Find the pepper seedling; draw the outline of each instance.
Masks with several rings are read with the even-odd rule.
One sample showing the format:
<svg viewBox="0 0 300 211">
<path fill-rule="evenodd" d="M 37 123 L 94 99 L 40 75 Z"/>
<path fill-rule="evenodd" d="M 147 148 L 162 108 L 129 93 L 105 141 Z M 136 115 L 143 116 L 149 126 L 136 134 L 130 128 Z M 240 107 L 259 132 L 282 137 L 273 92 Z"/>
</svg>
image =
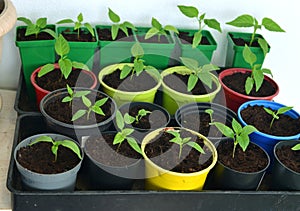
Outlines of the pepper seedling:
<svg viewBox="0 0 300 211">
<path fill-rule="evenodd" d="M 294 151 L 296 151 L 300 150 L 300 144 L 298 144 L 294 145 L 291 149 Z"/>
<path fill-rule="evenodd" d="M 197 143 L 193 141 L 189 141 L 191 140 L 191 137 L 187 137 L 183 138 L 181 136 L 180 130 L 166 130 L 166 132 L 174 136 L 174 138 L 168 141 L 170 142 L 178 144 L 180 148 L 179 149 L 179 159 L 181 156 L 183 147 L 186 145 L 187 145 L 193 148 L 199 152 L 203 154 L 205 154 L 205 153 L 202 147 Z"/>
<path fill-rule="evenodd" d="M 120 23 L 120 16 L 118 15 L 113 11 L 109 8 L 108 14 L 109 18 L 113 23 L 111 27 L 111 32 L 112 38 L 114 41 L 117 37 L 118 33 L 120 29 L 124 32 L 127 37 L 129 36 L 128 31 L 129 29 L 134 30 L 136 30 L 135 26 L 131 23 L 127 21 L 125 21 L 122 23 Z"/>
<path fill-rule="evenodd" d="M 139 76 L 143 71 L 145 71 L 151 74 L 151 73 L 156 75 L 156 76 L 160 78 L 160 74 L 156 68 L 152 66 L 148 66 L 144 65 L 144 61 L 142 58 L 144 55 L 144 51 L 142 47 L 139 42 L 137 42 L 132 46 L 131 51 L 131 53 L 134 58 L 133 67 L 132 67 L 128 65 L 124 65 L 124 66 L 121 71 L 120 78 L 120 79 L 124 79 L 125 78 L 131 73 L 133 77 L 133 75 Z"/>
<path fill-rule="evenodd" d="M 220 24 L 216 19 L 206 19 L 205 16 L 206 15 L 205 13 L 201 14 L 199 14 L 199 10 L 195 7 L 194 6 L 190 6 L 178 5 L 178 7 L 182 14 L 183 14 L 187 17 L 192 18 L 196 18 L 197 21 L 199 26 L 198 27 L 198 31 L 194 33 L 193 41 L 192 43 L 192 47 L 195 48 L 201 43 L 202 37 L 202 30 L 203 30 L 205 26 L 207 26 L 212 29 L 214 29 L 220 32 L 221 34 L 222 30 Z"/>
<path fill-rule="evenodd" d="M 55 162 L 57 161 L 57 157 L 59 146 L 62 146 L 68 148 L 74 152 L 78 157 L 81 161 L 82 158 L 80 149 L 77 144 L 70 140 L 54 140 L 49 136 L 41 136 L 37 138 L 34 141 L 29 144 L 29 146 L 31 146 L 37 143 L 42 142 L 47 142 L 52 144 L 51 150 L 55 157 Z"/>
<path fill-rule="evenodd" d="M 264 73 L 267 74 L 271 75 L 273 77 L 271 70 L 266 68 L 262 68 L 262 65 L 260 64 L 255 64 L 256 60 L 257 62 L 257 58 L 256 56 L 246 44 L 245 47 L 243 50 L 243 57 L 246 62 L 250 65 L 252 71 L 251 72 L 251 76 L 246 79 L 245 87 L 245 91 L 247 95 L 249 95 L 255 84 L 255 89 L 256 93 L 261 87 L 263 83 L 264 79 Z"/>
<path fill-rule="evenodd" d="M 213 115 L 214 111 L 211 109 L 206 109 L 205 112 L 206 113 L 210 116 L 210 121 L 211 123 L 209 124 L 213 123 L 214 119 L 213 120 Z"/>
<path fill-rule="evenodd" d="M 213 76 L 211 72 L 219 69 L 220 68 L 215 65 L 211 64 L 206 64 L 200 67 L 198 61 L 195 60 L 190 58 L 180 57 L 181 60 L 184 66 L 188 68 L 191 72 L 191 74 L 189 75 L 187 87 L 187 91 L 189 91 L 193 90 L 195 86 L 198 81 L 199 80 L 209 87 L 211 90 L 213 81 Z"/>
<path fill-rule="evenodd" d="M 276 111 L 270 110 L 272 109 L 264 108 L 264 109 L 268 114 L 272 115 L 273 118 L 272 119 L 270 125 L 270 127 L 271 129 L 274 122 L 275 118 L 277 120 L 279 119 L 279 115 L 282 114 L 283 114 L 288 111 L 294 108 L 292 107 L 291 107 L 285 106 L 287 107 L 282 107 L 280 108 Z"/>
<path fill-rule="evenodd" d="M 285 32 L 277 23 L 270 18 L 264 17 L 262 20 L 261 24 L 259 24 L 257 19 L 254 17 L 248 14 L 244 14 L 239 16 L 238 17 L 231 21 L 226 23 L 226 24 L 231 25 L 237 27 L 253 27 L 253 31 L 249 45 L 252 46 L 253 43 L 255 39 L 256 32 L 258 29 L 262 29 L 262 27 L 270 31 L 277 32 Z M 268 46 L 267 42 L 263 39 L 262 38 L 258 38 L 258 42 L 264 53 L 265 56 L 268 51 Z"/>
<path fill-rule="evenodd" d="M 69 95 L 63 98 L 62 101 L 63 102 L 69 102 L 69 106 L 70 105 L 74 98 L 82 98 L 80 97 L 85 96 L 89 94 L 91 92 L 89 91 L 73 91 L 71 87 L 70 88 L 68 84 L 66 85 L 67 87 L 67 91 Z"/>
<path fill-rule="evenodd" d="M 89 70 L 88 66 L 82 63 L 74 61 L 71 61 L 67 56 L 70 51 L 70 48 L 68 42 L 63 36 L 61 33 L 59 36 L 53 35 L 56 41 L 55 42 L 55 50 L 57 54 L 60 57 L 58 63 L 62 75 L 61 80 L 63 76 L 66 80 L 68 78 L 72 70 L 72 68 L 75 68 Z M 54 70 L 55 68 L 54 64 L 45 64 L 40 70 L 37 77 L 41 77 Z"/>
<path fill-rule="evenodd" d="M 145 36 L 145 39 L 148 39 L 156 35 L 158 36 L 158 40 L 160 43 L 160 38 L 161 36 L 165 36 L 169 35 L 166 33 L 169 32 L 169 34 L 172 30 L 173 32 L 178 34 L 179 33 L 177 29 L 173 26 L 171 25 L 167 25 L 163 27 L 161 23 L 156 19 L 153 16 L 152 19 L 151 23 L 152 27 L 148 30 Z"/>
<path fill-rule="evenodd" d="M 105 115 L 101 107 L 102 106 L 107 102 L 108 98 L 108 97 L 97 100 L 94 104 L 93 106 L 92 102 L 84 95 L 81 97 L 83 104 L 88 108 L 86 109 L 81 109 L 76 112 L 73 116 L 71 120 L 72 121 L 74 121 L 80 118 L 86 114 L 87 114 L 87 120 L 88 120 L 92 111 L 97 114 L 105 116 Z"/>
<path fill-rule="evenodd" d="M 131 124 L 135 122 L 137 123 L 141 120 L 140 119 L 149 114 L 151 114 L 151 111 L 145 110 L 146 109 L 141 109 L 137 112 L 139 113 L 134 117 L 130 115 L 127 113 L 124 114 L 124 115 L 125 122 L 129 122 L 127 123 Z"/>
<path fill-rule="evenodd" d="M 116 119 L 117 127 L 119 130 L 115 136 L 114 139 L 113 143 L 114 145 L 119 144 L 118 146 L 118 150 L 119 149 L 122 143 L 126 140 L 131 147 L 137 152 L 141 154 L 142 154 L 141 148 L 140 147 L 135 139 L 135 138 L 130 136 L 134 131 L 134 129 L 130 128 L 125 128 L 125 123 L 127 124 L 131 124 L 127 119 L 123 117 L 121 112 L 118 110 L 117 109 L 116 115 Z"/>
<path fill-rule="evenodd" d="M 60 24 L 73 23 L 74 25 L 74 31 L 78 30 L 77 31 L 77 36 L 79 40 L 80 37 L 80 30 L 83 26 L 86 27 L 90 34 L 94 37 L 95 37 L 95 34 L 93 28 L 90 23 L 86 22 L 87 23 L 82 23 L 83 21 L 83 14 L 81 13 L 77 16 L 77 20 L 68 19 L 64 19 L 57 22 L 56 24 Z"/>
<path fill-rule="evenodd" d="M 245 152 L 250 142 L 249 135 L 252 133 L 257 131 L 257 130 L 254 126 L 250 125 L 247 125 L 243 127 L 234 119 L 232 121 L 232 129 L 224 124 L 219 122 L 215 122 L 211 124 L 214 125 L 215 125 L 222 134 L 229 138 L 232 138 L 234 143 L 233 151 L 232 154 L 233 159 L 234 157 L 237 144 L 238 145 L 242 148 L 243 152 Z"/>
</svg>

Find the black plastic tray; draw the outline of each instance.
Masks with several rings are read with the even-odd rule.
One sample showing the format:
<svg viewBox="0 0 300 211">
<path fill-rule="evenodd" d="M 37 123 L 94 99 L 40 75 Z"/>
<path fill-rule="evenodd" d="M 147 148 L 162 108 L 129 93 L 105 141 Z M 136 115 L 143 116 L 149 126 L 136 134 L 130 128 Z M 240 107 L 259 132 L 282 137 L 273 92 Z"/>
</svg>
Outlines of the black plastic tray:
<svg viewBox="0 0 300 211">
<path fill-rule="evenodd" d="M 188 191 L 149 191 L 143 190 L 143 181 L 139 181 L 134 186 L 132 190 L 119 190 L 115 191 L 105 190 L 90 190 L 86 188 L 84 170 L 80 171 L 78 177 L 75 191 L 70 192 L 29 191 L 24 189 L 21 182 L 19 173 L 17 170 L 12 156 L 10 162 L 7 179 L 7 188 L 11 191 L 12 199 L 12 210 L 41 210 L 45 211 L 60 210 L 72 211 L 81 210 L 173 210 L 299 210 L 300 204 L 300 192 L 296 191 L 291 192 L 285 191 L 272 191 L 268 190 L 268 175 L 265 177 L 257 191 L 231 191 L 209 190 L 209 184 L 207 184 L 202 192 Z M 47 128 L 43 118 L 40 114 L 26 114 L 18 116 L 17 120 L 13 145 L 12 152 L 18 142 L 27 137 L 36 134 L 46 132 L 53 132 Z"/>
</svg>

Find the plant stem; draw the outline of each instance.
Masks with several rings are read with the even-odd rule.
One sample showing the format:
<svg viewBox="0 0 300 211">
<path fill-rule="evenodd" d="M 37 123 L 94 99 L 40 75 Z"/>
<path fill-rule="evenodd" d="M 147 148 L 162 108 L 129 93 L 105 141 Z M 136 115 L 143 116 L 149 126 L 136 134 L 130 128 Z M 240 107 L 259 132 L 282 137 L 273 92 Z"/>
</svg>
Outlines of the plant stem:
<svg viewBox="0 0 300 211">
<path fill-rule="evenodd" d="M 182 149 L 183 145 L 181 144 L 180 143 L 179 156 L 179 160 L 180 158 L 182 153 Z"/>
<path fill-rule="evenodd" d="M 233 152 L 232 157 L 233 159 L 234 157 L 237 144 L 237 142 L 234 142 Z"/>
<path fill-rule="evenodd" d="M 273 123 L 275 119 L 276 118 L 273 118 L 270 124 L 270 130 L 272 127 Z"/>
<path fill-rule="evenodd" d="M 255 27 L 254 26 L 254 31 L 251 37 L 251 40 L 249 46 L 252 46 L 255 36 L 257 28 Z"/>
</svg>

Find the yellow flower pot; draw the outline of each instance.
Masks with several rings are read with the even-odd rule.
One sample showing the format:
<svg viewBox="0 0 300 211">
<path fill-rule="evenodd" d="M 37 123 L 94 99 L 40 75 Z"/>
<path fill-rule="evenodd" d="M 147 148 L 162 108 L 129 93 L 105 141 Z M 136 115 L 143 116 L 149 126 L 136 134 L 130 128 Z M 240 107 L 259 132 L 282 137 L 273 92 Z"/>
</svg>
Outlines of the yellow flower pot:
<svg viewBox="0 0 300 211">
<path fill-rule="evenodd" d="M 184 105 L 189 103 L 204 102 L 212 102 L 217 94 L 221 89 L 221 85 L 218 79 L 215 75 L 212 75 L 213 82 L 216 86 L 217 87 L 213 92 L 203 95 L 195 95 L 182 93 L 172 89 L 164 83 L 163 78 L 164 77 L 170 74 L 175 73 L 181 74 L 184 75 L 189 74 L 192 72 L 187 67 L 183 66 L 175 66 L 177 67 L 172 67 L 164 70 L 161 74 L 162 78 L 162 87 L 163 95 L 162 104 L 164 108 L 166 108 L 171 115 L 175 114 L 176 110 L 180 107 Z"/>
<path fill-rule="evenodd" d="M 126 65 L 133 66 L 133 63 L 119 63 L 121 64 L 116 64 L 107 66 L 101 70 L 98 76 L 99 80 L 104 92 L 113 98 L 116 102 L 118 106 L 118 107 L 126 103 L 131 102 L 146 102 L 153 103 L 154 101 L 155 95 L 157 91 L 161 84 L 161 79 L 157 76 L 153 74 L 154 75 L 151 75 L 157 83 L 157 85 L 151 89 L 145 91 L 139 92 L 131 92 L 118 90 L 111 87 L 104 83 L 103 80 L 104 76 L 109 74 L 117 70 L 117 69 L 121 69 Z"/>
<path fill-rule="evenodd" d="M 217 152 L 215 147 L 212 142 L 202 135 L 194 131 L 187 129 L 183 129 L 190 132 L 195 135 L 196 135 L 204 140 L 204 144 L 211 150 L 213 158 L 212 162 L 207 168 L 202 170 L 198 172 L 190 173 L 180 173 L 174 172 L 164 169 L 153 162 L 147 157 L 144 150 L 147 144 L 158 135 L 160 131 L 164 130 L 164 127 L 159 129 L 155 130 L 147 135 L 143 140 L 141 147 L 143 156 L 145 160 L 145 188 L 148 190 L 202 190 L 208 174 L 210 170 L 214 167 L 217 161 Z M 176 129 L 182 129 L 184 128 L 175 128 Z"/>
</svg>

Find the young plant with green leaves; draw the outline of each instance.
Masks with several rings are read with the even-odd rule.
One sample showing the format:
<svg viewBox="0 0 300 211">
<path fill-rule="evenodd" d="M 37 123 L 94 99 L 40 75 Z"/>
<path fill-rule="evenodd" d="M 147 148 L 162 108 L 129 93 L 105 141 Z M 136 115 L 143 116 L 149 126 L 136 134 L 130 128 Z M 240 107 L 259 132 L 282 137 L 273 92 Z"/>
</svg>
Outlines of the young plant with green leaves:
<svg viewBox="0 0 300 211">
<path fill-rule="evenodd" d="M 245 87 L 245 91 L 247 95 L 249 95 L 255 84 L 255 91 L 258 92 L 262 85 L 264 80 L 264 73 L 267 74 L 271 75 L 273 77 L 271 70 L 266 68 L 262 68 L 262 65 L 260 64 L 255 64 L 256 60 L 257 62 L 257 58 L 256 56 L 246 44 L 245 47 L 243 50 L 243 57 L 246 62 L 250 65 L 252 72 L 251 71 L 251 76 L 246 79 Z"/>
<path fill-rule="evenodd" d="M 219 70 L 219 67 L 215 66 L 217 65 L 210 64 L 206 64 L 200 67 L 198 61 L 195 60 L 190 58 L 180 57 L 181 61 L 185 67 L 189 69 L 191 72 L 188 79 L 187 90 L 188 91 L 189 91 L 193 90 L 195 86 L 198 81 L 199 80 L 206 85 L 211 89 L 212 89 L 213 78 L 212 71 Z"/>
<path fill-rule="evenodd" d="M 291 149 L 294 151 L 296 151 L 300 150 L 300 144 L 298 144 L 294 145 Z"/>
<path fill-rule="evenodd" d="M 131 53 L 134 58 L 133 66 L 125 65 L 124 66 L 121 71 L 120 78 L 120 79 L 124 79 L 125 78 L 131 73 L 131 76 L 135 75 L 138 76 L 144 71 L 149 72 L 147 73 L 153 74 L 160 78 L 160 74 L 156 68 L 152 66 L 147 66 L 144 64 L 144 60 L 142 58 L 144 55 L 144 51 L 142 47 L 139 42 L 137 42 L 132 46 L 131 51 Z"/>
<path fill-rule="evenodd" d="M 88 66 L 82 63 L 77 62 L 75 61 L 71 61 L 68 57 L 68 53 L 70 52 L 70 48 L 68 43 L 66 39 L 64 38 L 62 34 L 58 35 L 60 36 L 53 35 L 55 39 L 55 50 L 56 52 L 59 56 L 58 64 L 61 72 L 62 73 L 61 78 L 62 80 L 63 76 L 66 80 L 68 78 L 72 70 L 72 68 L 76 68 L 80 69 L 89 70 Z M 38 77 L 41 77 L 54 70 L 55 70 L 55 65 L 53 64 L 45 64 L 41 69 L 38 74 Z"/>
<path fill-rule="evenodd" d="M 142 154 L 141 148 L 140 147 L 134 137 L 130 136 L 134 131 L 134 129 L 125 127 L 125 124 L 131 124 L 128 120 L 127 118 L 123 117 L 122 113 L 118 110 L 117 109 L 116 116 L 116 122 L 118 130 L 117 134 L 115 135 L 113 143 L 114 145 L 119 144 L 118 146 L 118 150 L 119 149 L 122 143 L 126 140 L 129 145 L 137 152 L 141 154 Z"/>
<path fill-rule="evenodd" d="M 89 119 L 91 111 L 97 114 L 105 116 L 105 114 L 102 109 L 101 106 L 102 106 L 107 102 L 108 98 L 108 97 L 97 100 L 93 105 L 90 99 L 84 95 L 81 97 L 83 104 L 88 108 L 86 109 L 81 109 L 76 112 L 73 116 L 71 120 L 72 121 L 74 121 L 84 116 L 85 115 L 87 115 L 87 120 Z"/>
<path fill-rule="evenodd" d="M 160 43 L 160 37 L 163 36 L 168 36 L 168 32 L 170 33 L 172 31 L 177 34 L 179 33 L 177 29 L 173 26 L 171 25 L 167 25 L 163 27 L 161 23 L 156 19 L 153 16 L 152 19 L 151 23 L 152 27 L 148 30 L 145 36 L 145 39 L 148 39 L 156 35 L 158 36 L 158 40 Z"/>
<path fill-rule="evenodd" d="M 71 105 L 71 102 L 76 98 L 82 98 L 80 97 L 85 96 L 89 94 L 90 94 L 91 91 L 87 90 L 83 91 L 73 91 L 71 87 L 67 84 L 66 87 L 67 85 L 67 91 L 69 95 L 63 98 L 62 101 L 63 102 L 69 102 L 69 105 Z"/>
<path fill-rule="evenodd" d="M 258 20 L 254 17 L 248 14 L 244 14 L 239 16 L 238 17 L 231 21 L 226 23 L 226 24 L 231 25 L 237 27 L 253 27 L 253 32 L 251 36 L 251 40 L 250 41 L 249 46 L 252 46 L 253 42 L 254 42 L 256 33 L 258 29 L 262 29 L 262 27 L 270 31 L 277 32 L 285 32 L 276 22 L 269 18 L 265 17 L 262 20 L 261 24 L 259 24 Z M 262 48 L 265 56 L 268 51 L 268 46 L 267 42 L 263 39 L 259 37 L 258 40 L 258 42 L 261 48 Z"/>
<path fill-rule="evenodd" d="M 68 19 L 64 19 L 57 22 L 56 24 L 66 24 L 70 23 L 74 24 L 74 31 L 77 31 L 77 37 L 80 38 L 80 31 L 82 27 L 86 27 L 89 33 L 94 37 L 95 37 L 95 34 L 93 28 L 91 24 L 87 22 L 85 23 L 83 23 L 83 16 L 81 12 L 77 17 L 77 20 Z"/>
<path fill-rule="evenodd" d="M 153 112 L 144 109 L 140 109 L 138 112 L 138 114 L 134 117 L 130 115 L 127 113 L 124 114 L 125 123 L 126 122 L 127 122 L 131 124 L 135 122 L 135 123 L 139 123 L 139 122 L 141 119 L 142 118 L 145 116 L 147 116 L 147 115 L 152 113 Z"/>
<path fill-rule="evenodd" d="M 29 19 L 25 17 L 18 17 L 17 20 L 20 21 L 24 22 L 27 26 L 26 29 L 25 36 L 33 35 L 34 34 L 37 39 L 38 35 L 42 32 L 46 32 L 49 33 L 49 31 L 53 33 L 55 33 L 52 30 L 48 29 L 46 29 L 47 23 L 47 18 L 43 17 L 44 18 L 38 18 L 36 22 L 37 23 L 34 23 Z"/>
<path fill-rule="evenodd" d="M 243 127 L 234 119 L 232 121 L 232 129 L 224 124 L 219 122 L 215 122 L 211 124 L 215 126 L 216 126 L 220 132 L 224 135 L 229 138 L 232 138 L 234 143 L 232 155 L 233 159 L 234 157 L 237 144 L 238 145 L 242 148 L 243 152 L 245 152 L 250 142 L 249 135 L 252 133 L 257 131 L 257 130 L 254 126 L 250 125 L 245 125 L 247 126 Z"/>
<path fill-rule="evenodd" d="M 125 21 L 122 23 L 120 23 L 121 20 L 119 15 L 118 15 L 113 11 L 109 8 L 108 14 L 109 18 L 113 23 L 111 27 L 111 31 L 112 39 L 114 40 L 116 39 L 120 29 L 121 30 L 122 30 L 128 38 L 129 34 L 129 29 L 136 31 L 134 30 L 136 30 L 135 26 L 131 23 L 127 21 Z"/>
<path fill-rule="evenodd" d="M 180 159 L 182 152 L 183 147 L 186 145 L 187 145 L 193 148 L 199 152 L 200 153 L 205 154 L 205 152 L 201 146 L 197 143 L 193 141 L 191 141 L 191 137 L 187 137 L 183 138 L 181 136 L 180 130 L 167 130 L 166 132 L 174 136 L 174 138 L 168 141 L 170 142 L 178 144 L 180 148 L 179 149 L 179 159 Z"/>
<path fill-rule="evenodd" d="M 214 119 L 213 120 L 213 115 L 214 111 L 211 109 L 206 109 L 205 112 L 206 113 L 210 116 L 210 122 L 213 123 Z"/>
<path fill-rule="evenodd" d="M 268 114 L 272 115 L 273 118 L 272 119 L 270 125 L 270 127 L 271 129 L 275 119 L 277 120 L 279 119 L 279 115 L 283 114 L 292 109 L 294 108 L 292 107 L 285 106 L 287 107 L 282 107 L 280 108 L 276 111 L 270 110 L 272 109 L 264 108 L 264 109 Z"/>
<path fill-rule="evenodd" d="M 58 150 L 60 146 L 68 148 L 74 152 L 78 157 L 81 161 L 82 158 L 81 151 L 78 145 L 72 141 L 70 140 L 54 140 L 49 136 L 41 136 L 37 138 L 34 141 L 29 144 L 29 146 L 31 146 L 38 143 L 43 142 L 47 142 L 52 144 L 51 150 L 53 154 L 55 157 L 55 161 L 56 163 L 57 159 Z"/>
<path fill-rule="evenodd" d="M 202 30 L 203 30 L 205 26 L 207 26 L 212 29 L 214 29 L 220 32 L 221 34 L 222 30 L 220 24 L 216 19 L 207 19 L 205 18 L 206 14 L 205 13 L 201 14 L 199 14 L 199 10 L 195 7 L 194 6 L 190 6 L 178 5 L 178 7 L 182 14 L 190 18 L 196 18 L 196 19 L 198 23 L 198 30 L 194 35 L 192 45 L 193 48 L 195 48 L 201 43 L 202 37 Z"/>
</svg>

